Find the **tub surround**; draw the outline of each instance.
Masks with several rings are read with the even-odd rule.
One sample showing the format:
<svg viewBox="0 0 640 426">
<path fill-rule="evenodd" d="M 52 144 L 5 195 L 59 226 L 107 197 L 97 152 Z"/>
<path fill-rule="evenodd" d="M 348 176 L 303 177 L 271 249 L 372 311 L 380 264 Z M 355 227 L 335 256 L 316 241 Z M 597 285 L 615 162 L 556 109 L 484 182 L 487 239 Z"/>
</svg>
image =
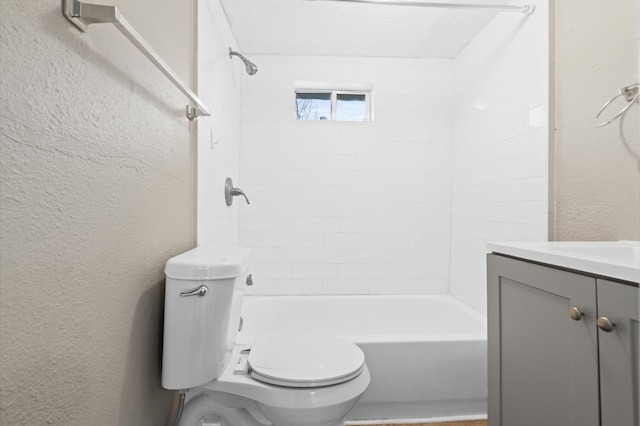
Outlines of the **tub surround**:
<svg viewBox="0 0 640 426">
<path fill-rule="evenodd" d="M 242 181 L 239 177 L 240 149 L 240 87 L 246 75 L 241 61 L 230 59 L 228 49 L 237 47 L 237 42 L 226 20 L 224 11 L 220 2 L 214 1 L 197 0 L 198 51 L 197 56 L 198 93 L 211 109 L 211 117 L 200 117 L 195 121 L 197 146 L 197 167 L 195 171 L 197 182 L 197 244 L 201 245 L 214 243 L 220 246 L 235 247 L 238 242 L 238 213 L 241 206 L 237 203 L 230 207 L 226 205 L 223 193 L 226 178 L 231 177 L 236 185 L 242 187 Z"/>
<path fill-rule="evenodd" d="M 255 250 L 253 294 L 274 295 L 301 294 L 432 294 L 449 292 L 478 310 L 484 310 L 484 245 L 487 240 L 507 238 L 546 240 L 547 192 L 548 15 L 546 2 L 539 1 L 534 14 L 525 18 L 501 13 L 454 59 L 332 57 L 326 56 L 251 55 L 261 69 L 256 75 L 244 78 L 241 96 L 241 185 L 252 201 L 251 206 L 240 206 L 240 243 Z M 374 99 L 374 121 L 367 122 L 294 121 L 295 81 L 321 81 L 372 84 Z"/>
<path fill-rule="evenodd" d="M 548 1 L 536 1 L 536 12 L 524 19 L 516 19 L 508 14 L 499 14 L 454 60 L 454 106 L 452 170 L 452 202 L 450 292 L 455 297 L 483 312 L 486 308 L 485 257 L 485 242 L 493 240 L 547 241 L 548 177 L 548 136 L 549 74 Z"/>
<path fill-rule="evenodd" d="M 298 294 L 418 294 L 447 292 L 449 273 L 450 182 L 453 61 L 444 59 L 287 56 L 283 55 L 251 55 L 261 71 L 246 80 L 242 90 L 241 179 L 243 188 L 253 204 L 240 207 L 240 243 L 255 250 L 255 263 L 252 268 L 257 283 L 249 290 L 254 294 L 275 295 Z M 368 122 L 294 121 L 294 91 L 296 81 L 321 81 L 372 84 L 375 120 Z"/>
</svg>

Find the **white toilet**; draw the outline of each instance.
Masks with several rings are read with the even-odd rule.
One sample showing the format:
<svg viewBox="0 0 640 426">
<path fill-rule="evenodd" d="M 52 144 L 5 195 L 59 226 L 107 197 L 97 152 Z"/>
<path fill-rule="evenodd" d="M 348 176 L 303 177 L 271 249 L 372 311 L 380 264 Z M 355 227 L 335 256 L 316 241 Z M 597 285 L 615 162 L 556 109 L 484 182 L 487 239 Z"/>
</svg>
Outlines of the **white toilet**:
<svg viewBox="0 0 640 426">
<path fill-rule="evenodd" d="M 293 335 L 279 335 L 275 329 L 273 335 L 256 338 L 251 345 L 235 345 L 235 338 L 241 325 L 240 312 L 249 260 L 250 250 L 241 247 L 225 248 L 201 246 L 170 259 L 165 268 L 166 276 L 162 384 L 165 389 L 188 390 L 179 426 L 219 425 L 224 426 L 343 426 L 345 417 L 353 408 L 369 385 L 370 377 L 362 351 L 354 344 L 333 336 Z"/>
</svg>

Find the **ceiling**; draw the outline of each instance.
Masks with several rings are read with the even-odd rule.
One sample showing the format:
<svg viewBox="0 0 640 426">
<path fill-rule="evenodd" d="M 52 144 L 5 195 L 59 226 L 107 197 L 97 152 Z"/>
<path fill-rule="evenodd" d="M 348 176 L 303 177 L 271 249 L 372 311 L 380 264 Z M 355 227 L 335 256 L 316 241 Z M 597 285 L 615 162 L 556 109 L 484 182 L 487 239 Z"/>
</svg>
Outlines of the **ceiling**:
<svg viewBox="0 0 640 426">
<path fill-rule="evenodd" d="M 427 58 L 451 58 L 461 51 L 466 45 L 497 13 L 488 11 L 442 9 L 407 6 L 394 6 L 356 3 L 298 0 L 220 0 L 226 12 L 233 31 L 243 52 L 249 54 L 300 55 L 327 56 Z M 508 4 L 510 0 L 464 0 L 468 3 Z"/>
</svg>

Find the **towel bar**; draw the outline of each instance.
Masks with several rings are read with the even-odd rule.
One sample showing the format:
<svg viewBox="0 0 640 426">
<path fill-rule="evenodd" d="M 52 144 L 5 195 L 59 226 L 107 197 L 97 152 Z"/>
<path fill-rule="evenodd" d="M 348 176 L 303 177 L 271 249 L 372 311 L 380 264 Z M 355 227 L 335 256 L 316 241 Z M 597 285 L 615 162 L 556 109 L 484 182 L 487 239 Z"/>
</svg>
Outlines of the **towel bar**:
<svg viewBox="0 0 640 426">
<path fill-rule="evenodd" d="M 209 110 L 197 96 L 194 92 L 189 89 L 168 65 L 152 48 L 120 13 L 116 6 L 103 5 L 86 3 L 76 0 L 62 0 L 62 11 L 64 16 L 82 31 L 86 31 L 89 25 L 96 23 L 112 23 L 181 91 L 196 107 L 187 107 L 186 117 L 191 121 L 198 116 L 210 116 Z"/>
</svg>

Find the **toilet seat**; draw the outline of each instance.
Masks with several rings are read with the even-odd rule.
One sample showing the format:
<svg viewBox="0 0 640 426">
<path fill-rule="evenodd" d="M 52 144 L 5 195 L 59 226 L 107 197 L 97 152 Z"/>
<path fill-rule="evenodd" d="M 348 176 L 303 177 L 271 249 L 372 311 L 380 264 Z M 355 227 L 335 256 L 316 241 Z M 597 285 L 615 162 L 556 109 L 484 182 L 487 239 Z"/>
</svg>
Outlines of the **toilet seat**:
<svg viewBox="0 0 640 426">
<path fill-rule="evenodd" d="M 298 388 L 309 388 L 334 385 L 348 381 L 360 375 L 365 367 L 365 357 L 361 349 L 353 343 L 333 336 L 267 335 L 255 338 L 249 354 L 248 363 L 251 369 L 251 377 L 261 382 L 280 386 Z"/>
</svg>

